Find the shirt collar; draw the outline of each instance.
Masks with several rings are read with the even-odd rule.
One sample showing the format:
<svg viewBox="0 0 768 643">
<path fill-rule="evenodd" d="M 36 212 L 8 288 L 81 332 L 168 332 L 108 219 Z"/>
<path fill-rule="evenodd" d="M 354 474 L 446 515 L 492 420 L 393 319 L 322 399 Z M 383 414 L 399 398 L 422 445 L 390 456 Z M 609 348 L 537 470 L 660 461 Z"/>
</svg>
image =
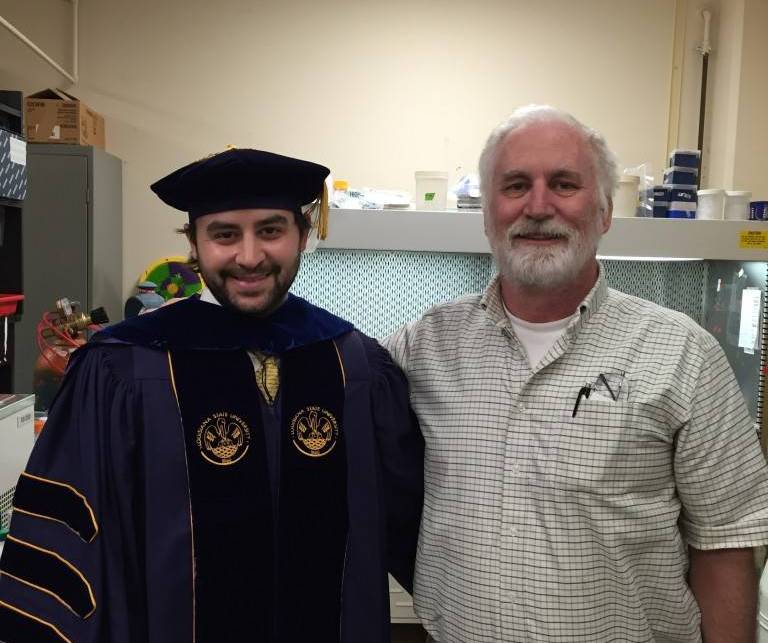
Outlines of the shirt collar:
<svg viewBox="0 0 768 643">
<path fill-rule="evenodd" d="M 503 326 L 508 324 L 508 320 L 506 316 L 501 298 L 500 288 L 501 282 L 501 277 L 498 273 L 488 284 L 480 299 L 480 306 L 484 309 L 491 320 L 497 326 Z"/>
<path fill-rule="evenodd" d="M 599 274 L 596 282 L 579 307 L 581 325 L 586 323 L 599 309 L 608 296 L 608 285 L 605 276 L 605 269 L 602 263 L 598 261 Z"/>
<path fill-rule="evenodd" d="M 216 305 L 221 305 L 220 303 L 208 288 L 204 287 L 200 294 L 200 301 L 210 303 Z"/>
<path fill-rule="evenodd" d="M 599 274 L 595 284 L 578 307 L 579 316 L 569 326 L 568 330 L 572 333 L 578 332 L 581 328 L 598 310 L 607 297 L 608 291 L 608 286 L 605 276 L 605 270 L 603 264 L 598 261 Z M 492 322 L 497 326 L 503 326 L 508 324 L 508 319 L 506 315 L 500 292 L 501 278 L 498 273 L 489 283 L 481 297 L 480 305 L 487 313 Z"/>
</svg>

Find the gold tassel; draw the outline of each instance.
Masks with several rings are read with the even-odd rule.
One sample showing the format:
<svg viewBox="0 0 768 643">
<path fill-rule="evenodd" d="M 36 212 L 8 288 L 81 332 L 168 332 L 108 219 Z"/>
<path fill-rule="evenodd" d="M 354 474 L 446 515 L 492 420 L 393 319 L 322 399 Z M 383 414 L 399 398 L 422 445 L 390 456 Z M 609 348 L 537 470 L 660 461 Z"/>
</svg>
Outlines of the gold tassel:
<svg viewBox="0 0 768 643">
<path fill-rule="evenodd" d="M 323 240 L 327 238 L 329 219 L 329 198 L 327 185 L 324 181 L 322 194 L 320 199 L 317 232 L 318 239 Z"/>
</svg>

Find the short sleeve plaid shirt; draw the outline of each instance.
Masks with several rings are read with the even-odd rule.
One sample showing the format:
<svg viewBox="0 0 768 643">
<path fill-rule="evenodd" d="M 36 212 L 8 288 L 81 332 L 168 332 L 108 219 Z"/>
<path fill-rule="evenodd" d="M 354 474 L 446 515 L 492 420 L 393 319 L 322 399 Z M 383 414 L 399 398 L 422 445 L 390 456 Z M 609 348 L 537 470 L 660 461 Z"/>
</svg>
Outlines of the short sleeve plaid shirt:
<svg viewBox="0 0 768 643">
<path fill-rule="evenodd" d="M 393 334 L 385 344 L 410 379 L 412 403 L 425 436 L 425 501 L 415 583 L 415 608 L 427 629 L 439 643 L 582 642 L 700 642 L 699 608 L 686 582 L 688 544 L 701 549 L 749 547 L 768 543 L 768 474 L 753 425 L 729 365 L 716 340 L 686 316 L 608 288 L 602 274 L 564 334 L 532 371 L 503 311 L 497 277 L 482 295 L 468 296 L 428 311 L 423 318 Z M 591 390 L 589 397 L 582 394 L 575 417 L 572 410 L 583 387 Z"/>
</svg>

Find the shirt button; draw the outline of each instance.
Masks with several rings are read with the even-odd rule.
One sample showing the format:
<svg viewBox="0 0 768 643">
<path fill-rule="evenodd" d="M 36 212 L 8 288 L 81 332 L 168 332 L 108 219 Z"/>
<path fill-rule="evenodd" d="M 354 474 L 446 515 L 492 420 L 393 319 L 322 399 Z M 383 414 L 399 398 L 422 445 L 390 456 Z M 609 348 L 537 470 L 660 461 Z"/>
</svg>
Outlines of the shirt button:
<svg viewBox="0 0 768 643">
<path fill-rule="evenodd" d="M 516 464 L 514 466 L 513 464 L 512 471 L 513 475 L 519 475 L 520 473 L 520 466 Z"/>
<path fill-rule="evenodd" d="M 521 401 L 518 405 L 518 409 L 522 412 L 524 412 L 526 411 L 526 407 L 524 403 L 522 402 Z"/>
</svg>

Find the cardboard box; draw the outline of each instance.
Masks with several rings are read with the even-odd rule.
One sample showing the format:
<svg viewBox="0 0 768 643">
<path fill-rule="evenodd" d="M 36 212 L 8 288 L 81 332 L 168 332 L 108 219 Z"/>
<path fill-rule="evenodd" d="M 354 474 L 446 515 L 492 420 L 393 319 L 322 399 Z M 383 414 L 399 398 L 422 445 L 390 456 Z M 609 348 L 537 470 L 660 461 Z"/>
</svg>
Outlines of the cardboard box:
<svg viewBox="0 0 768 643">
<path fill-rule="evenodd" d="M 25 100 L 25 117 L 27 141 L 31 143 L 55 143 L 88 145 L 105 149 L 105 131 L 104 118 L 75 97 L 57 89 L 47 89 L 28 96 Z"/>
</svg>

